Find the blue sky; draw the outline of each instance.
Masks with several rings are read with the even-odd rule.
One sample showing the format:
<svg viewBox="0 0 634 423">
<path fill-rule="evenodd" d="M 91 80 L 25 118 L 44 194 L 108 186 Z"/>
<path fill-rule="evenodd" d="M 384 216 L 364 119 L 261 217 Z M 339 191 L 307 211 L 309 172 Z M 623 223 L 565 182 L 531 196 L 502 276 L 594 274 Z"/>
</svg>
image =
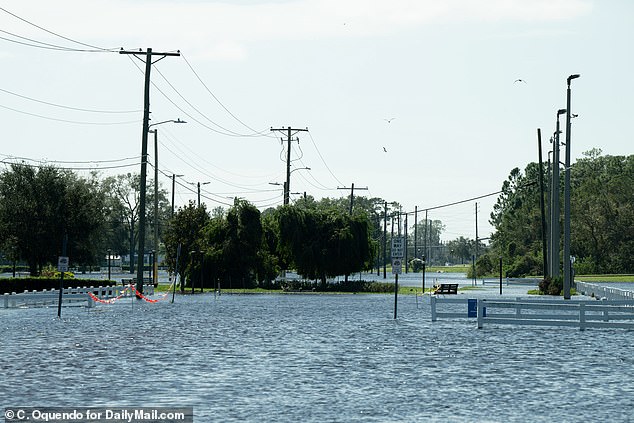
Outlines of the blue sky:
<svg viewBox="0 0 634 423">
<path fill-rule="evenodd" d="M 87 49 L 73 40 L 101 48 L 152 49 L 157 52 L 181 50 L 183 57 L 168 57 L 153 66 L 151 100 L 152 122 L 181 118 L 187 125 L 159 125 L 159 168 L 166 174 L 185 174 L 176 190 L 177 207 L 196 197 L 187 182 L 211 182 L 203 187 L 203 198 L 210 208 L 233 202 L 230 197 L 244 197 L 261 208 L 282 204 L 282 188 L 271 184 L 285 179 L 284 151 L 278 135 L 272 136 L 269 127 L 310 128 L 293 147 L 292 191 L 319 197 L 341 197 L 349 193 L 336 187 L 369 187 L 361 193 L 400 202 L 408 212 L 497 192 L 511 170 L 537 160 L 536 128 L 542 128 L 545 157 L 557 110 L 565 107 L 566 76 L 577 72 L 583 76 L 573 82 L 573 110 L 572 161 L 591 148 L 601 148 L 605 154 L 631 155 L 631 132 L 625 129 L 632 116 L 634 91 L 632 54 L 634 1 L 553 0 L 351 1 L 340 0 L 233 1 L 25 1 L 7 0 L 0 5 L 0 59 L 2 63 L 0 110 L 3 162 L 20 157 L 72 167 L 99 169 L 105 174 L 139 171 L 143 90 L 142 62 L 114 52 L 61 51 L 34 47 L 43 43 L 75 49 Z M 430 211 L 429 218 L 442 220 L 447 226 L 444 238 L 475 237 L 475 204 L 471 203 Z M 488 217 L 496 196 L 478 200 L 479 237 L 491 234 Z M 165 188 L 171 188 L 169 178 L 160 176 Z"/>
</svg>

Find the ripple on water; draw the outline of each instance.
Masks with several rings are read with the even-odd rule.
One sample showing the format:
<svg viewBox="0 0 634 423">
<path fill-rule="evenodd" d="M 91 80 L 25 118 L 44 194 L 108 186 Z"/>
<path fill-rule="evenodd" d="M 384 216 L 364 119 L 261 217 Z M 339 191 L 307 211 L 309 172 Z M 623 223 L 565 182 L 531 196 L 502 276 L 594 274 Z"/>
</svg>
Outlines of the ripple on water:
<svg viewBox="0 0 634 423">
<path fill-rule="evenodd" d="M 565 328 L 488 327 L 477 331 L 474 321 L 456 320 L 431 323 L 428 310 L 418 308 L 412 297 L 399 297 L 399 319 L 393 320 L 393 296 L 386 295 L 276 295 L 202 295 L 177 298 L 176 303 L 142 304 L 128 302 L 91 309 L 64 309 L 61 322 L 53 309 L 1 310 L 3 377 L 0 392 L 4 405 L 128 406 L 193 405 L 197 421 L 379 422 L 390 421 L 627 421 L 634 411 L 634 381 L 628 376 L 634 368 L 630 347 L 630 331 L 581 331 Z"/>
</svg>

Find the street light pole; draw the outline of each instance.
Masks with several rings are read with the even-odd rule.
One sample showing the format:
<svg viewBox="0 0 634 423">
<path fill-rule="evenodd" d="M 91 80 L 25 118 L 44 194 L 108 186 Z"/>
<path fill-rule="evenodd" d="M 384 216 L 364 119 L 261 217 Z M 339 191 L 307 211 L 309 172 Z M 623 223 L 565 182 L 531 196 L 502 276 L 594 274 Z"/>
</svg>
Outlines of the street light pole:
<svg viewBox="0 0 634 423">
<path fill-rule="evenodd" d="M 564 201 L 564 253 L 563 257 L 564 277 L 564 282 L 563 286 L 564 294 L 564 299 L 570 299 L 571 295 L 570 291 L 571 287 L 570 238 L 570 188 L 570 184 L 571 136 L 571 89 L 570 85 L 572 80 L 580 77 L 580 74 L 572 74 L 567 79 L 567 97 L 566 120 L 566 145 L 565 168 Z"/>
<path fill-rule="evenodd" d="M 556 117 L 556 129 L 554 138 L 553 155 L 552 189 L 551 222 L 551 270 L 550 274 L 552 278 L 556 278 L 560 276 L 560 261 L 559 257 L 560 245 L 560 226 L 559 222 L 560 212 L 559 200 L 560 180 L 559 167 L 560 157 L 560 115 L 566 113 L 566 109 L 558 109 Z"/>
<path fill-rule="evenodd" d="M 154 134 L 154 154 L 155 158 L 154 173 L 154 247 L 155 253 L 153 254 L 152 265 L 153 274 L 152 279 L 153 284 L 156 286 L 158 282 L 158 262 L 157 258 L 159 249 L 159 238 L 158 231 L 159 227 L 158 206 L 158 131 L 156 128 L 152 130 L 148 129 L 151 127 L 166 123 L 187 123 L 179 118 L 175 120 L 168 120 L 151 124 L 147 127 L 149 132 Z"/>
</svg>

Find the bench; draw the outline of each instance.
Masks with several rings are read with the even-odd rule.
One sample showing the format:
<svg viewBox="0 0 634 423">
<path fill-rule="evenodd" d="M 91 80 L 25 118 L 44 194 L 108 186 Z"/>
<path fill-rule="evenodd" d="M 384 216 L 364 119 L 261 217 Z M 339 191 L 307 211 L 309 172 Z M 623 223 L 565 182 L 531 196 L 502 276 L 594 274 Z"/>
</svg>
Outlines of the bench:
<svg viewBox="0 0 634 423">
<path fill-rule="evenodd" d="M 457 294 L 458 288 L 458 284 L 448 284 L 442 283 L 444 284 L 436 285 L 435 287 L 435 291 L 434 289 L 433 294 L 437 295 L 442 294 Z"/>
</svg>

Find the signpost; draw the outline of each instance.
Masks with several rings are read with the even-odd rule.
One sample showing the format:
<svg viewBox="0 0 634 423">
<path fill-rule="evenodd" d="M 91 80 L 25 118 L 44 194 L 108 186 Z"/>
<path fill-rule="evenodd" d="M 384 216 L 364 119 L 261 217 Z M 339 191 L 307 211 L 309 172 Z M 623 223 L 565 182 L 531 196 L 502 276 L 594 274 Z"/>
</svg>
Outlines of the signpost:
<svg viewBox="0 0 634 423">
<path fill-rule="evenodd" d="M 69 263 L 69 258 L 66 254 L 67 248 L 67 242 L 68 238 L 67 234 L 64 234 L 62 249 L 62 256 L 58 256 L 58 270 L 60 273 L 60 288 L 58 300 L 58 318 L 61 318 L 61 314 L 62 298 L 64 286 L 63 282 L 64 278 L 64 273 L 68 271 Z"/>
<path fill-rule="evenodd" d="M 392 263 L 392 272 L 395 276 L 395 282 L 394 315 L 394 319 L 398 318 L 397 317 L 398 287 L 398 275 L 402 273 L 402 259 L 404 255 L 404 241 L 403 237 L 399 236 L 392 239 L 392 247 L 391 251 Z"/>
</svg>

